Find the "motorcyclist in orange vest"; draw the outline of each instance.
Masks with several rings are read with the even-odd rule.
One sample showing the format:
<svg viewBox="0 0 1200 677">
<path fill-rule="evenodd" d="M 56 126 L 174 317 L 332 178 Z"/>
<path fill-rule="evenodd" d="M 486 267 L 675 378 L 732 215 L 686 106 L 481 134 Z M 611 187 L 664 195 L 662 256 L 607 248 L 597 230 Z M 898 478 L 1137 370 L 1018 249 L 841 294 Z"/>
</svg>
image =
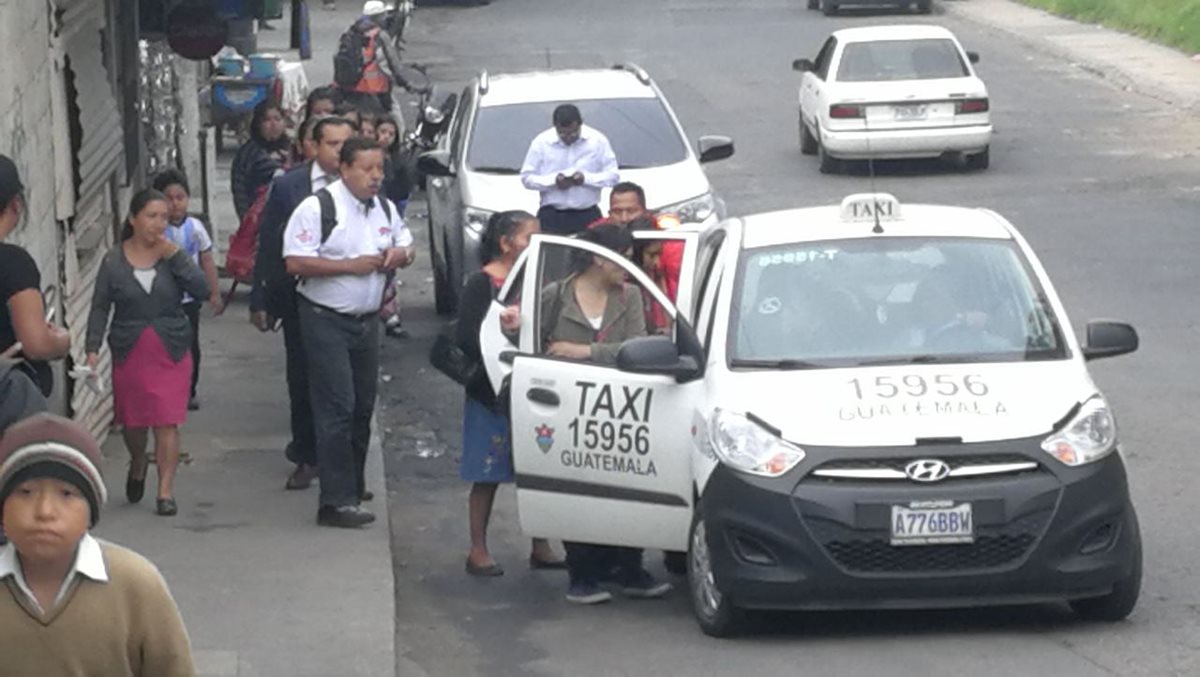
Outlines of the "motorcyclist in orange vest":
<svg viewBox="0 0 1200 677">
<path fill-rule="evenodd" d="M 393 84 L 397 84 L 406 89 L 411 89 L 410 84 L 401 76 L 399 56 L 395 52 L 391 37 L 382 25 L 388 10 L 386 3 L 381 0 L 368 0 L 363 7 L 363 14 L 350 30 L 357 30 L 363 35 L 365 44 L 363 50 L 363 67 L 359 81 L 346 92 L 347 99 L 360 105 L 363 99 L 375 98 L 383 108 L 383 112 L 390 113 L 393 108 L 392 93 Z"/>
</svg>

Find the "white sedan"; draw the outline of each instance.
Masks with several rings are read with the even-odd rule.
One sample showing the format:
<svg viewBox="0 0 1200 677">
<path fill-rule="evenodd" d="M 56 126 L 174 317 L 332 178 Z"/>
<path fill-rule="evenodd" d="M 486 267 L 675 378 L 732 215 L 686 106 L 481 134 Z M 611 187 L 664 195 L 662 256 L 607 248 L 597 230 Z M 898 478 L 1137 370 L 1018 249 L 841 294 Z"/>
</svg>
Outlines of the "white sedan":
<svg viewBox="0 0 1200 677">
<path fill-rule="evenodd" d="M 934 158 L 949 154 L 962 157 L 969 169 L 986 169 L 989 163 L 989 145 L 993 131 L 987 88 L 972 68 L 979 55 L 966 51 L 950 31 L 937 26 L 907 25 L 856 28 L 833 32 L 814 60 L 797 59 L 792 68 L 803 73 L 799 94 L 799 132 L 802 153 L 819 155 L 822 173 L 836 172 L 843 160 L 878 158 Z"/>
</svg>

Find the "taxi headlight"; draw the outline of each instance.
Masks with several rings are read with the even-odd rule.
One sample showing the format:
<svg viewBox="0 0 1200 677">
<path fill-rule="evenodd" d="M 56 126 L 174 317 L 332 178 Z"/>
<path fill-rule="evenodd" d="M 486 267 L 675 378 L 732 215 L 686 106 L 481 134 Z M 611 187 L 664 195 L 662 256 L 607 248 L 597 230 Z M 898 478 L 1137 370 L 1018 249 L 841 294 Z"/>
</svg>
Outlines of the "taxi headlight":
<svg viewBox="0 0 1200 677">
<path fill-rule="evenodd" d="M 1046 438 L 1041 445 L 1042 449 L 1063 463 L 1069 466 L 1079 466 L 1099 460 L 1113 452 L 1117 445 L 1117 437 L 1115 420 L 1105 400 L 1099 396 L 1095 396 L 1084 403 L 1077 414 L 1060 430 Z"/>
<path fill-rule="evenodd" d="M 671 213 L 676 215 L 682 223 L 701 223 L 717 212 L 717 202 L 712 193 L 707 193 L 673 205 L 671 205 L 655 210 L 662 213 Z"/>
<path fill-rule="evenodd" d="M 466 235 L 476 241 L 480 241 L 493 212 L 472 207 L 466 207 L 463 212 L 464 222 L 466 229 Z"/>
<path fill-rule="evenodd" d="M 744 415 L 719 408 L 713 411 L 708 423 L 708 444 L 721 461 L 738 470 L 759 476 L 778 477 L 788 472 L 805 458 L 805 451 L 791 444 Z"/>
</svg>

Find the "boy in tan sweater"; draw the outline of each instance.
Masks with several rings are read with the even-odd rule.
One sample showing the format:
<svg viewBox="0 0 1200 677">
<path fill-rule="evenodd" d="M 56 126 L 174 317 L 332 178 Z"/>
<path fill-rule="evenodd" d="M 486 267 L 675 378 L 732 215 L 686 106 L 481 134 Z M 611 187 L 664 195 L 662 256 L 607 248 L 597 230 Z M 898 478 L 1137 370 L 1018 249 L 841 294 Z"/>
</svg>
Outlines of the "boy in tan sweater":
<svg viewBox="0 0 1200 677">
<path fill-rule="evenodd" d="M 107 496 L 98 466 L 101 450 L 89 433 L 70 420 L 41 413 L 9 428 L 0 439 L 0 500 L 4 530 L 11 542 L 0 548 L 0 673 L 6 676 L 187 677 L 194 675 L 189 642 L 180 614 L 159 572 L 150 562 L 130 550 L 95 539 L 89 533 Z"/>
</svg>

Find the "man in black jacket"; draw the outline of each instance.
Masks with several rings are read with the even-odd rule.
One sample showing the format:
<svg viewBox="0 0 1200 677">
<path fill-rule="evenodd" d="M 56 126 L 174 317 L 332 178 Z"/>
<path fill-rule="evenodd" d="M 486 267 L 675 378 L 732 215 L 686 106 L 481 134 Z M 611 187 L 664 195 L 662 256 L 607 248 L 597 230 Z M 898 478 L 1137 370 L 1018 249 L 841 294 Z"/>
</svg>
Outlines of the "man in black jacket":
<svg viewBox="0 0 1200 677">
<path fill-rule="evenodd" d="M 299 328 L 294 278 L 287 274 L 282 254 L 283 232 L 292 213 L 299 204 L 318 190 L 337 180 L 341 146 L 356 132 L 353 123 L 343 118 L 328 117 L 313 126 L 313 135 L 318 147 L 315 161 L 301 164 L 274 180 L 261 218 L 251 301 L 251 322 L 262 332 L 270 331 L 282 323 L 285 343 L 292 439 L 287 448 L 287 458 L 298 466 L 288 479 L 286 489 L 306 489 L 316 476 L 316 448 L 305 355 Z"/>
</svg>

